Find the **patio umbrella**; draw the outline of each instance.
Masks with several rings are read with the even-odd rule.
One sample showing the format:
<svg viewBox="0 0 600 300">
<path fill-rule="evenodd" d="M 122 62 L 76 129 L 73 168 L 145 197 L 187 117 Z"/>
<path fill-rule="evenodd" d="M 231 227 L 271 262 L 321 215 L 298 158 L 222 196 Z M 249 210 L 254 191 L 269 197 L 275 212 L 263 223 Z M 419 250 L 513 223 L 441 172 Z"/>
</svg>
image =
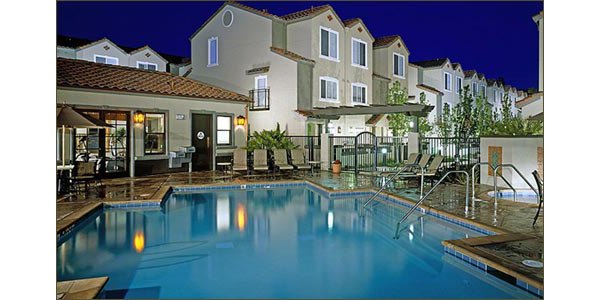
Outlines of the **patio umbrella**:
<svg viewBox="0 0 600 300">
<path fill-rule="evenodd" d="M 65 132 L 66 128 L 101 128 L 114 127 L 103 121 L 77 111 L 71 107 L 66 105 L 64 106 L 57 106 L 57 126 L 62 127 L 62 161 L 63 167 L 65 164 Z"/>
</svg>

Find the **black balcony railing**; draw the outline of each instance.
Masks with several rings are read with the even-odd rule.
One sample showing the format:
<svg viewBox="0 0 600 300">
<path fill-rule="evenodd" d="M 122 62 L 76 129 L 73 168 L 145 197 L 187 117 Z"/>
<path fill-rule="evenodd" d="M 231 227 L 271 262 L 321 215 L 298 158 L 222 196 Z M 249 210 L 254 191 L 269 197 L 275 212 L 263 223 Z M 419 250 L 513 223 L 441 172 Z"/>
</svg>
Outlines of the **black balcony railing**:
<svg viewBox="0 0 600 300">
<path fill-rule="evenodd" d="M 249 96 L 252 100 L 252 102 L 250 106 L 250 110 L 252 111 L 269 110 L 270 108 L 270 89 L 266 88 L 268 89 L 254 89 L 249 91 Z"/>
</svg>

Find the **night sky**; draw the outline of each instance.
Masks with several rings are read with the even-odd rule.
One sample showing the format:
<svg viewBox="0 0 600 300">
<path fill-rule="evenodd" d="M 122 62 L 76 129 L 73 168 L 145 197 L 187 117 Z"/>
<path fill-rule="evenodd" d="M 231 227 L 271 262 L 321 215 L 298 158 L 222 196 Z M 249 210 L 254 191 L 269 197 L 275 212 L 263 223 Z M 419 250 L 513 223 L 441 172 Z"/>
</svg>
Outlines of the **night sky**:
<svg viewBox="0 0 600 300">
<path fill-rule="evenodd" d="M 328 3 L 332 5 L 341 20 L 360 17 L 374 37 L 397 34 L 402 37 L 411 53 L 410 61 L 426 60 L 448 56 L 452 62 L 459 62 L 465 70 L 475 69 L 490 78 L 504 77 L 506 83 L 521 89 L 537 88 L 538 78 L 538 30 L 531 17 L 543 9 L 543 2 L 319 2 L 300 1 L 296 2 L 241 2 L 257 9 L 267 9 L 271 13 L 280 15 Z M 221 2 L 57 2 L 57 22 L 58 34 L 95 40 L 106 37 L 120 45 L 135 47 L 147 44 L 159 52 L 184 56 L 190 56 L 189 37 L 221 6 Z"/>
</svg>

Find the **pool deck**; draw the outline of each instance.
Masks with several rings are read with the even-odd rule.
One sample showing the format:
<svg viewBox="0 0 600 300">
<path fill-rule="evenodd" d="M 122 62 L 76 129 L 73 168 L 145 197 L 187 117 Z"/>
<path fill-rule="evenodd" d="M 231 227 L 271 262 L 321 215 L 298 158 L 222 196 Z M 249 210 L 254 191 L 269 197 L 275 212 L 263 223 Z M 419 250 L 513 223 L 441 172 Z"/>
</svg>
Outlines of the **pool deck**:
<svg viewBox="0 0 600 300">
<path fill-rule="evenodd" d="M 443 245 L 474 258 L 516 279 L 518 284 L 525 288 L 523 284 L 543 291 L 543 268 L 530 268 L 521 263 L 524 259 L 543 261 L 543 233 L 544 215 L 542 211 L 535 227 L 531 226 L 538 205 L 499 200 L 496 203 L 485 194 L 494 188 L 484 185 L 476 185 L 476 194 L 479 200 L 470 205 L 469 213 L 465 213 L 465 194 L 464 185 L 454 184 L 447 184 L 435 190 L 422 206 L 428 210 L 463 218 L 466 222 L 493 229 L 498 235 L 458 240 L 444 241 Z M 349 173 L 335 174 L 325 171 L 320 172 L 317 176 L 299 175 L 279 175 L 275 177 L 233 176 L 225 175 L 221 172 L 207 171 L 208 172 L 175 173 L 129 178 L 122 178 L 103 180 L 102 185 L 96 189 L 92 187 L 87 195 L 81 193 L 57 199 L 57 234 L 73 227 L 75 223 L 103 205 L 145 202 L 160 202 L 172 187 L 224 184 L 271 183 L 278 181 L 307 181 L 323 187 L 329 191 L 344 191 L 373 190 L 373 177 Z M 393 190 L 385 193 L 392 195 L 408 186 L 413 192 L 412 199 L 419 198 L 414 192 L 418 184 L 414 182 L 400 182 Z M 413 201 L 401 193 L 397 197 Z M 424 190 L 425 194 L 431 187 L 428 183 Z"/>
</svg>

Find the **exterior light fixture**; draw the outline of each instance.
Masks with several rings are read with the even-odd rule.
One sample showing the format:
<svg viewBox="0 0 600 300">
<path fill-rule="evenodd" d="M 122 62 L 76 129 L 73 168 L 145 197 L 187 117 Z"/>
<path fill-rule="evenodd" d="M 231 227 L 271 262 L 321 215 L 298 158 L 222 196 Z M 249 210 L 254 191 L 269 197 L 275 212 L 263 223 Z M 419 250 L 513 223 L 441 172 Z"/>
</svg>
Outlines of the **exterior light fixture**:
<svg viewBox="0 0 600 300">
<path fill-rule="evenodd" d="M 387 148 L 382 148 L 381 150 L 382 154 L 387 154 Z"/>
<path fill-rule="evenodd" d="M 414 122 L 412 121 L 409 122 L 409 127 L 412 128 L 414 127 Z"/>
<path fill-rule="evenodd" d="M 240 126 L 244 126 L 246 121 L 246 118 L 243 116 L 239 115 L 238 117 L 237 115 L 236 121 L 236 125 Z"/>
<path fill-rule="evenodd" d="M 143 112 L 139 110 L 137 110 L 134 114 L 134 123 L 137 124 L 143 124 L 144 122 L 145 116 Z"/>
</svg>

